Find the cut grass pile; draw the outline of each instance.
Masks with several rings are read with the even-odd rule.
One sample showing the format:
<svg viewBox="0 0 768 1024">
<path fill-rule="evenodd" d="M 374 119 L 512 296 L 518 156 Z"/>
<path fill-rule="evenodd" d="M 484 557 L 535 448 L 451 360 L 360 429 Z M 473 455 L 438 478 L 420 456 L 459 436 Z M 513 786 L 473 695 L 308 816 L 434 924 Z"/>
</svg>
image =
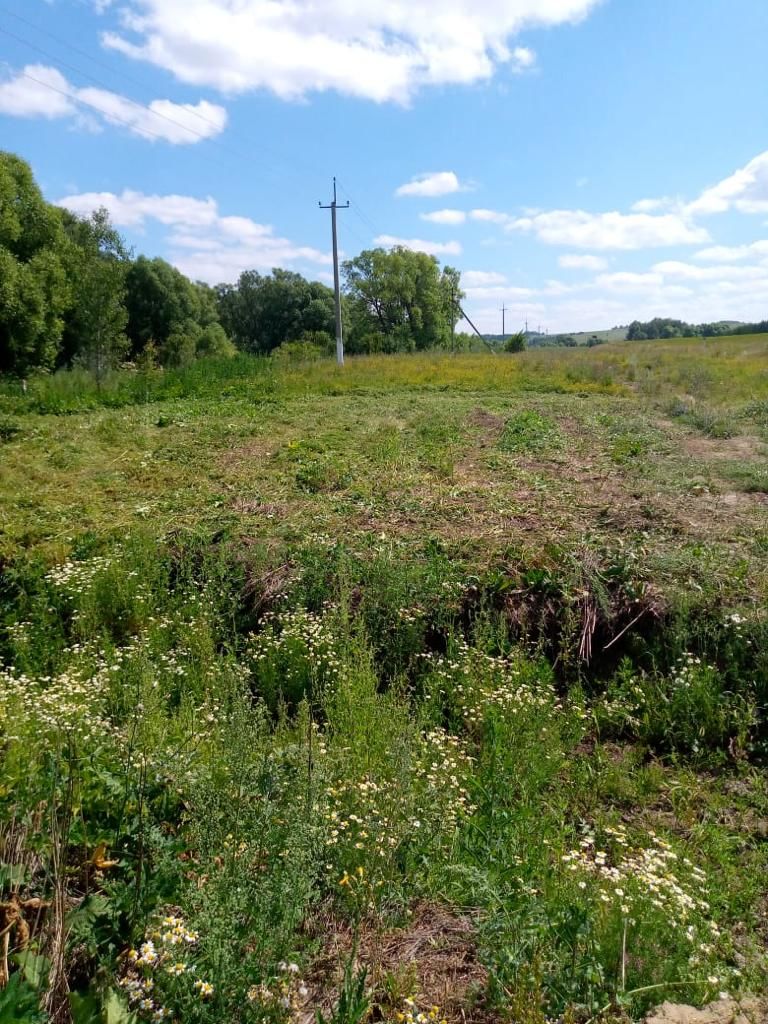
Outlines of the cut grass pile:
<svg viewBox="0 0 768 1024">
<path fill-rule="evenodd" d="M 243 358 L 147 378 L 124 372 L 98 387 L 79 375 L 54 377 L 0 398 L 0 724 L 4 770 L 0 792 L 0 879 L 8 953 L 0 951 L 0 1018 L 83 1022 L 174 1019 L 181 1022 L 417 1020 L 590 1020 L 639 1015 L 668 997 L 694 1003 L 766 989 L 768 787 L 765 770 L 768 675 L 766 487 L 768 340 L 759 337 L 609 346 L 508 356 L 408 356 L 282 366 Z"/>
</svg>

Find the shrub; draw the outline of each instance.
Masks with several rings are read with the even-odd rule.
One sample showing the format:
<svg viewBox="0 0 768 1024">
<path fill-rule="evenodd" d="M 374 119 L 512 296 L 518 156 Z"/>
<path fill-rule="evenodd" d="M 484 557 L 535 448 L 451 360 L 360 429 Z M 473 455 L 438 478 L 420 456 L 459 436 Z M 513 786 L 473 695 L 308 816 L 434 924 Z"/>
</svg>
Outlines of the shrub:
<svg viewBox="0 0 768 1024">
<path fill-rule="evenodd" d="M 525 333 L 521 331 L 510 336 L 506 341 L 504 345 L 504 351 L 508 353 L 517 353 L 525 351 L 527 347 L 527 341 Z"/>
<path fill-rule="evenodd" d="M 214 323 L 204 328 L 197 341 L 196 352 L 198 357 L 232 358 L 236 353 L 235 347 L 220 324 Z"/>
<path fill-rule="evenodd" d="M 326 355 L 327 351 L 313 341 L 303 340 L 298 340 L 283 343 L 272 351 L 271 357 L 278 362 L 291 364 L 305 362 L 314 362 Z"/>
</svg>

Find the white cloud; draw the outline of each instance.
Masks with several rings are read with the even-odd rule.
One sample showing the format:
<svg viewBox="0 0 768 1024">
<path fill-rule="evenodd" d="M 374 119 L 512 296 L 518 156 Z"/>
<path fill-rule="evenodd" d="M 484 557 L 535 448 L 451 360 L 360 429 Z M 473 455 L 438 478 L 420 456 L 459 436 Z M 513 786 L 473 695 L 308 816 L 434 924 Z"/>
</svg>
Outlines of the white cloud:
<svg viewBox="0 0 768 1024">
<path fill-rule="evenodd" d="M 735 262 L 754 257 L 768 259 L 768 240 L 760 240 L 752 243 L 736 246 L 714 246 L 701 250 L 694 254 L 694 258 L 703 262 L 725 263 Z"/>
<path fill-rule="evenodd" d="M 156 220 L 166 226 L 182 226 L 195 229 L 216 224 L 219 219 L 218 206 L 212 197 L 202 200 L 182 195 L 150 195 L 127 189 L 119 195 L 109 192 L 93 192 L 67 196 L 56 203 L 78 214 L 85 215 L 102 206 L 108 209 L 113 223 L 119 227 L 142 227 L 147 219 Z"/>
<path fill-rule="evenodd" d="M 533 289 L 503 285 L 493 285 L 489 286 L 465 287 L 467 298 L 472 302 L 477 302 L 491 300 L 496 300 L 500 303 L 509 303 L 515 300 L 524 299 L 533 297 L 536 293 Z M 465 282 L 462 277 L 462 285 Z"/>
<path fill-rule="evenodd" d="M 733 209 L 743 213 L 755 213 L 760 214 L 768 212 L 768 150 L 752 159 L 745 166 L 715 185 L 707 189 L 694 201 L 688 205 L 687 210 L 690 215 L 706 215 L 720 213 Z"/>
<path fill-rule="evenodd" d="M 507 323 L 522 322 L 527 316 L 530 325 L 548 329 L 550 333 L 595 330 L 628 323 L 635 319 L 648 320 L 655 316 L 672 316 L 694 323 L 724 319 L 749 321 L 765 319 L 765 296 L 768 292 L 768 269 L 762 267 L 764 276 L 737 280 L 695 280 L 667 275 L 654 269 L 638 272 L 624 271 L 596 276 L 592 281 L 565 289 L 548 286 L 517 297 L 508 288 L 468 289 L 467 311 L 481 330 L 496 333 L 500 330 L 500 306 L 503 302 L 508 305 Z"/>
<path fill-rule="evenodd" d="M 467 215 L 464 211 L 451 209 L 445 209 L 427 213 L 420 213 L 420 219 L 429 222 L 444 225 L 456 225 L 463 224 L 466 220 Z"/>
<path fill-rule="evenodd" d="M 642 213 L 625 214 L 618 212 L 590 213 L 580 210 L 532 211 L 526 216 L 512 220 L 507 224 L 507 230 L 518 230 L 532 233 L 543 243 L 601 250 L 629 250 L 701 243 L 709 241 L 709 233 L 703 228 L 695 225 L 679 214 L 669 213 L 656 216 Z"/>
<path fill-rule="evenodd" d="M 70 92 L 68 82 L 57 69 L 40 65 L 29 65 L 24 68 L 24 74 L 18 74 L 13 78 L 0 83 L 0 113 L 25 118 L 43 117 L 53 119 L 75 115 L 77 111 L 76 104 L 66 94 Z"/>
<path fill-rule="evenodd" d="M 541 305 L 542 311 L 536 314 L 550 331 L 569 331 L 599 329 L 627 323 L 635 319 L 647 320 L 655 316 L 672 316 L 694 323 L 724 319 L 743 320 L 759 320 L 765 317 L 765 296 L 768 292 L 768 265 L 741 266 L 725 265 L 708 267 L 672 260 L 657 262 L 645 270 L 623 270 L 598 274 L 590 281 L 563 289 L 554 282 L 532 293 L 531 301 Z M 470 316 L 478 308 L 469 305 Z"/>
<path fill-rule="evenodd" d="M 490 286 L 503 285 L 507 280 L 505 275 L 497 272 L 475 271 L 464 271 L 461 276 L 462 285 L 466 287 L 486 287 Z"/>
<path fill-rule="evenodd" d="M 681 261 L 661 261 L 652 267 L 653 272 L 662 274 L 667 278 L 680 279 L 703 282 L 714 282 L 721 284 L 733 281 L 750 281 L 764 277 L 768 274 L 768 267 L 755 265 L 737 265 L 731 264 L 708 266 L 699 266 Z"/>
<path fill-rule="evenodd" d="M 104 33 L 104 44 L 124 54 L 160 66 L 184 82 L 210 86 L 231 94 L 266 88 L 284 99 L 298 99 L 311 92 L 331 90 L 380 102 L 407 102 L 420 89 L 434 85 L 467 84 L 490 79 L 503 66 L 517 73 L 535 66 L 535 54 L 525 46 L 510 46 L 512 39 L 526 29 L 574 22 L 586 16 L 599 0 L 380 0 L 376 3 L 337 0 L 126 0 L 122 31 Z"/>
<path fill-rule="evenodd" d="M 388 248 L 398 246 L 432 255 L 460 255 L 462 251 L 461 244 L 457 241 L 451 241 L 443 243 L 417 239 L 406 239 L 388 235 L 381 235 L 375 238 L 375 244 Z"/>
<path fill-rule="evenodd" d="M 588 280 L 569 283 L 553 280 L 531 289 L 513 287 L 502 272 L 469 272 L 461 277 L 467 293 L 467 311 L 482 330 L 498 333 L 499 308 L 503 302 L 511 309 L 507 323 L 516 316 L 549 329 L 552 333 L 599 329 L 660 316 L 672 316 L 694 323 L 724 319 L 748 321 L 765 319 L 765 296 L 768 292 L 768 243 L 758 242 L 748 247 L 753 260 L 704 264 L 700 261 L 662 260 L 640 269 L 619 269 L 609 272 L 599 272 Z"/>
<path fill-rule="evenodd" d="M 179 195 L 150 195 L 126 189 L 118 195 L 110 192 L 95 192 L 72 195 L 59 200 L 57 204 L 83 216 L 102 206 L 108 210 L 114 223 L 118 227 L 140 229 L 149 221 L 155 221 L 171 229 L 165 240 L 171 262 L 192 279 L 216 283 L 234 281 L 245 269 L 269 270 L 275 267 L 309 263 L 327 267 L 331 262 L 330 254 L 275 236 L 272 226 L 260 224 L 246 217 L 221 215 L 217 202 L 211 197 L 204 199 Z"/>
<path fill-rule="evenodd" d="M 473 209 L 470 213 L 471 219 L 479 222 L 492 223 L 502 225 L 507 225 L 514 219 L 507 214 L 489 209 L 481 209 Z"/>
<path fill-rule="evenodd" d="M 654 213 L 663 210 L 668 210 L 680 208 L 680 202 L 672 197 L 666 196 L 655 198 L 647 198 L 639 200 L 632 204 L 631 211 L 639 213 Z"/>
<path fill-rule="evenodd" d="M 220 134 L 226 125 L 227 113 L 223 107 L 204 101 L 195 104 L 179 104 L 165 99 L 155 100 L 145 107 L 117 94 L 104 89 L 75 87 L 55 68 L 42 65 L 27 65 L 13 77 L 0 84 L 0 113 L 23 118 L 45 117 L 49 119 L 70 118 L 82 122 L 84 112 L 88 115 L 89 125 L 98 127 L 104 123 L 127 127 L 132 133 L 147 139 L 162 139 L 173 144 L 192 144 Z"/>
<path fill-rule="evenodd" d="M 608 266 L 608 262 L 604 258 L 587 254 L 565 254 L 560 256 L 558 261 L 560 266 L 566 269 L 582 269 L 595 271 L 604 269 Z"/>
<path fill-rule="evenodd" d="M 649 289 L 655 289 L 664 284 L 662 273 L 644 272 L 634 272 L 620 271 L 608 274 L 601 274 L 595 279 L 594 284 L 597 288 L 604 290 L 628 292 L 626 291 L 645 291 Z"/>
<path fill-rule="evenodd" d="M 451 171 L 442 171 L 422 174 L 414 177 L 411 181 L 399 186 L 394 193 L 399 197 L 437 197 L 467 190 L 468 186 L 462 184 L 456 174 Z"/>
<path fill-rule="evenodd" d="M 534 67 L 536 63 L 536 56 L 535 52 L 526 47 L 519 46 L 514 48 L 512 52 L 510 61 L 512 69 L 517 73 L 521 73 Z"/>
</svg>

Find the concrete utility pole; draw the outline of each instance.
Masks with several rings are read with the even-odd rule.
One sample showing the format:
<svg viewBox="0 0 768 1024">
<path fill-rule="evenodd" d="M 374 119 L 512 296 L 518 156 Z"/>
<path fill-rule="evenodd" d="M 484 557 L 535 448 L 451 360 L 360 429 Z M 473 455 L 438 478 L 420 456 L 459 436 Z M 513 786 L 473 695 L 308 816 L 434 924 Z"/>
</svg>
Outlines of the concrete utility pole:
<svg viewBox="0 0 768 1024">
<path fill-rule="evenodd" d="M 344 365 L 343 329 L 342 322 L 337 234 L 337 219 L 336 215 L 337 209 L 346 209 L 350 206 L 349 202 L 340 206 L 337 202 L 336 177 L 333 181 L 333 201 L 329 204 L 325 205 L 321 203 L 318 204 L 321 209 L 331 209 L 332 231 L 334 276 L 336 336 L 336 345 L 337 361 L 338 365 Z"/>
<path fill-rule="evenodd" d="M 501 309 L 502 315 L 502 341 L 504 341 L 506 332 L 505 329 L 505 321 L 506 307 L 504 304 Z"/>
<path fill-rule="evenodd" d="M 451 288 L 451 352 L 455 353 L 456 318 L 456 311 L 457 307 L 455 286 L 452 283 Z"/>
</svg>

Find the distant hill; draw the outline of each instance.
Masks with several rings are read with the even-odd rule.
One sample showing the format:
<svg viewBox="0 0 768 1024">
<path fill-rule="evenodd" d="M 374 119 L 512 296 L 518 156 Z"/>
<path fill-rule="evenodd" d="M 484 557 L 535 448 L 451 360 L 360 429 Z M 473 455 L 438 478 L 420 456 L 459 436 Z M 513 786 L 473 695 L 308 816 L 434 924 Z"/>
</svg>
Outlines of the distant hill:
<svg viewBox="0 0 768 1024">
<path fill-rule="evenodd" d="M 527 344 L 530 348 L 566 345 L 571 346 L 588 346 L 590 342 L 595 343 L 594 338 L 599 343 L 614 342 L 626 340 L 628 327 L 620 326 L 611 329 L 594 331 L 574 332 L 544 333 L 531 331 L 525 332 Z M 514 332 L 509 332 L 506 336 L 489 334 L 483 335 L 490 344 L 501 347 L 503 343 Z"/>
<path fill-rule="evenodd" d="M 599 344 L 632 340 L 652 340 L 656 338 L 691 337 L 699 336 L 712 337 L 731 334 L 762 333 L 768 330 L 768 322 L 751 323 L 735 320 L 723 320 L 695 325 L 676 320 L 657 318 L 646 323 L 635 321 L 631 324 L 603 330 L 572 332 L 544 333 L 531 331 L 525 332 L 527 343 L 530 348 L 555 346 L 576 347 L 587 347 Z M 484 334 L 487 343 L 500 348 L 512 332 L 504 336 L 497 334 Z"/>
<path fill-rule="evenodd" d="M 595 338 L 604 343 L 621 341 L 626 340 L 628 328 L 625 326 L 620 326 L 609 329 L 603 330 L 576 332 L 560 332 L 556 337 L 568 336 L 575 340 L 577 345 L 587 345 L 590 339 Z M 552 338 L 552 335 L 545 335 L 544 338 Z"/>
</svg>

